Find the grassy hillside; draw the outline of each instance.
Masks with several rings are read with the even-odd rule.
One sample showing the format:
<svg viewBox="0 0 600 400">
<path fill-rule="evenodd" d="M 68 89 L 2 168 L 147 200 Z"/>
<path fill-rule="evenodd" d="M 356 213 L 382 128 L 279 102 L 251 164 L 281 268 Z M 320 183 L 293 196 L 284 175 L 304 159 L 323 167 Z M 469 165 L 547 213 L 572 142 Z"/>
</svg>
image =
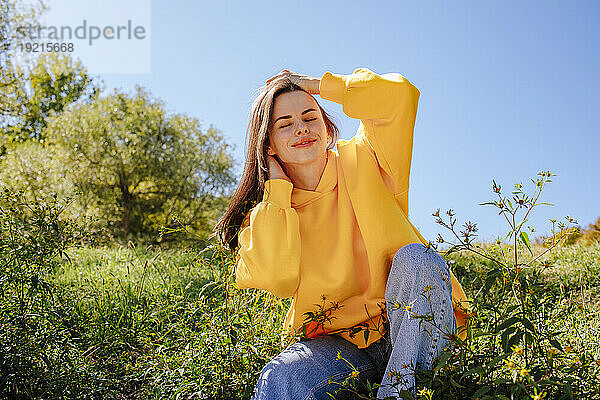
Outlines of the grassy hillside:
<svg viewBox="0 0 600 400">
<path fill-rule="evenodd" d="M 257 290 L 237 290 L 233 284 L 231 259 L 211 248 L 200 252 L 167 252 L 131 248 L 71 248 L 45 279 L 44 289 L 29 290 L 26 296 L 31 296 L 30 309 L 18 319 L 6 320 L 19 314 L 10 304 L 8 297 L 19 294 L 4 291 L 2 299 L 2 340 L 6 350 L 2 356 L 2 392 L 24 398 L 47 398 L 61 396 L 68 398 L 248 398 L 261 368 L 288 343 L 280 338 L 279 329 L 289 303 Z M 592 364 L 599 360 L 600 339 L 600 244 L 590 246 L 576 245 L 560 248 L 547 258 L 549 266 L 543 272 L 544 290 L 558 294 L 557 313 L 561 319 L 548 319 L 547 324 L 561 327 L 563 333 L 557 338 L 577 356 L 589 352 Z M 492 268 L 490 264 L 469 255 L 455 254 L 449 258 L 454 270 L 470 296 L 482 296 L 478 279 Z"/>
</svg>

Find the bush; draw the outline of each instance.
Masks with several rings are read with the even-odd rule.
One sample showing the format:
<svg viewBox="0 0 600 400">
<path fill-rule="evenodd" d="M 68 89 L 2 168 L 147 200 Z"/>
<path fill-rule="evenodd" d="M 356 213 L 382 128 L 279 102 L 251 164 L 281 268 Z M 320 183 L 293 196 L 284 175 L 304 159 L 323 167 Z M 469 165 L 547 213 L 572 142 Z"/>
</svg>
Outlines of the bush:
<svg viewBox="0 0 600 400">
<path fill-rule="evenodd" d="M 57 267 L 61 258 L 67 257 L 67 247 L 82 241 L 83 233 L 74 221 L 61 219 L 61 214 L 71 199 L 59 200 L 56 196 L 40 201 L 28 202 L 22 193 L 4 189 L 0 194 L 0 311 L 0 341 L 3 347 L 0 357 L 0 392 L 6 393 L 15 398 L 31 398 L 47 393 L 70 394 L 70 388 L 54 378 L 69 374 L 77 375 L 77 366 L 73 363 L 68 342 L 76 339 L 70 333 L 75 327 L 68 310 L 60 306 L 61 293 L 47 278 Z"/>
</svg>

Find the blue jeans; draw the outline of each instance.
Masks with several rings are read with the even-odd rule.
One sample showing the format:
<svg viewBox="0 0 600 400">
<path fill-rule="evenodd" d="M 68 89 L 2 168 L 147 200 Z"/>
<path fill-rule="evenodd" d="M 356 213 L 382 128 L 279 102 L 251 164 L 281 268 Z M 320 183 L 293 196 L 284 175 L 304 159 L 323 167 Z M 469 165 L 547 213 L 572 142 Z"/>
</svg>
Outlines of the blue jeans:
<svg viewBox="0 0 600 400">
<path fill-rule="evenodd" d="M 447 341 L 446 337 L 429 323 L 420 321 L 410 315 L 434 315 L 436 325 L 449 333 L 455 333 L 456 327 L 451 296 L 452 291 L 449 268 L 444 259 L 433 250 L 428 250 L 421 244 L 413 243 L 402 247 L 395 254 L 387 281 L 385 294 L 387 313 L 390 326 L 383 338 L 363 349 L 335 334 L 300 341 L 289 346 L 264 366 L 255 387 L 253 400 L 317 400 L 334 398 L 338 399 L 353 398 L 353 391 L 345 389 L 350 386 L 357 392 L 368 395 L 367 382 L 381 384 L 377 392 L 377 398 L 396 397 L 401 389 L 415 391 L 414 368 L 431 369 Z M 337 359 L 338 351 L 344 359 Z M 345 379 L 347 385 L 341 386 Z"/>
</svg>

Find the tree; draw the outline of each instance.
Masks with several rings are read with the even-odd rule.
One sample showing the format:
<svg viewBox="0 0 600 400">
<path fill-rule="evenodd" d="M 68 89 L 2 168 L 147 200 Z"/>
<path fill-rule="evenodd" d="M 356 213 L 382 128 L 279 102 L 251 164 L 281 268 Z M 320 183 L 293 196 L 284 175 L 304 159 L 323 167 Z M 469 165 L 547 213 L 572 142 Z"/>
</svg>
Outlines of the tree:
<svg viewBox="0 0 600 400">
<path fill-rule="evenodd" d="M 10 115 L 6 115 L 0 126 L 7 137 L 20 141 L 30 139 L 43 140 L 47 118 L 53 114 L 62 112 L 67 106 L 78 101 L 85 102 L 92 101 L 99 93 L 100 89 L 94 84 L 85 67 L 78 61 L 72 60 L 69 56 L 56 53 L 46 53 L 37 58 L 32 68 L 28 71 L 24 71 L 22 66 L 15 66 L 15 71 L 23 80 L 22 84 L 12 89 L 13 93 Z"/>
<path fill-rule="evenodd" d="M 10 0 L 0 0 L 0 156 L 5 153 L 8 143 L 30 139 L 43 140 L 43 130 L 48 116 L 55 112 L 60 112 L 68 105 L 81 99 L 90 101 L 100 91 L 80 62 L 72 60 L 68 54 L 28 52 L 22 47 L 33 42 L 26 33 L 39 25 L 39 17 L 48 8 L 41 2 Z"/>
<path fill-rule="evenodd" d="M 11 0 L 0 0 L 0 116 L 4 117 L 12 115 L 16 115 L 19 109 L 16 94 L 23 81 L 22 70 L 18 68 L 19 64 L 16 56 L 20 46 L 26 39 L 22 34 L 24 28 L 37 26 L 39 16 L 44 9 L 43 3 L 38 2 L 37 6 L 31 3 L 25 4 L 24 2 Z M 26 56 L 29 54 L 19 54 Z"/>
<path fill-rule="evenodd" d="M 180 114 L 168 115 L 162 102 L 151 98 L 150 94 L 141 87 L 136 87 L 136 93 L 132 96 L 117 92 L 87 104 L 74 104 L 61 114 L 51 118 L 45 131 L 49 144 L 63 169 L 61 174 L 71 181 L 76 189 L 83 193 L 84 208 L 100 217 L 114 233 L 124 238 L 134 235 L 154 234 L 160 225 L 168 225 L 177 220 L 203 234 L 210 232 L 213 224 L 226 205 L 226 198 L 234 182 L 232 159 L 228 152 L 230 147 L 217 129 L 211 126 L 202 132 L 198 120 Z"/>
</svg>

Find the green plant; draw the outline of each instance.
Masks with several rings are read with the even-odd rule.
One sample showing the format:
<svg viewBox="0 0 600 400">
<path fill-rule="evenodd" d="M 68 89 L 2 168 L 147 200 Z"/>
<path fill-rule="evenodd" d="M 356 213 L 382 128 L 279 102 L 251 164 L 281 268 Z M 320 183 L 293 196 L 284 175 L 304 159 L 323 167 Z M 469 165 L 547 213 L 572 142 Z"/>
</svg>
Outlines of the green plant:
<svg viewBox="0 0 600 400">
<path fill-rule="evenodd" d="M 0 342 L 3 348 L 0 354 L 0 392 L 6 392 L 13 397 L 34 397 L 48 389 L 43 378 L 44 374 L 69 371 L 73 365 L 65 351 L 52 354 L 54 349 L 45 346 L 66 340 L 65 333 L 72 328 L 68 319 L 61 319 L 64 323 L 53 324 L 60 316 L 60 310 L 52 305 L 59 294 L 47 277 L 58 267 L 61 257 L 68 257 L 66 251 L 68 247 L 80 241 L 83 233 L 75 221 L 62 219 L 61 215 L 72 199 L 61 200 L 54 196 L 43 201 L 29 202 L 22 192 L 13 192 L 3 188 L 0 195 Z M 58 392 L 68 392 L 68 388 L 54 388 Z M 62 366 L 57 366 L 57 361 L 66 361 Z"/>
<path fill-rule="evenodd" d="M 552 221 L 552 236 L 545 238 L 543 246 L 532 246 L 528 234 L 535 230 L 530 227 L 524 229 L 535 207 L 546 204 L 540 201 L 541 192 L 554 174 L 542 171 L 535 180 L 531 180 L 534 186 L 533 193 L 526 193 L 522 184 L 516 184 L 510 196 L 503 195 L 501 186 L 493 180 L 492 187 L 495 199 L 481 204 L 495 207 L 508 224 L 508 234 L 492 243 L 477 242 L 477 225 L 469 221 L 458 227 L 454 211 L 449 209 L 443 217 L 438 209 L 433 215 L 438 223 L 449 231 L 452 239 L 447 239 L 439 234 L 436 243 L 429 242 L 428 247 L 439 251 L 453 267 L 470 298 L 469 307 L 471 316 L 465 328 L 466 340 L 461 340 L 457 334 L 444 332 L 448 343 L 432 370 L 422 370 L 411 365 L 417 384 L 414 392 L 404 391 L 398 393 L 399 398 L 410 399 L 548 399 L 600 398 L 600 362 L 596 350 L 599 343 L 595 336 L 577 333 L 579 327 L 584 333 L 591 329 L 580 318 L 590 316 L 580 304 L 579 309 L 565 300 L 564 285 L 548 282 L 548 273 L 552 266 L 553 252 L 571 235 L 577 232 L 575 219 L 569 217 L 563 222 Z M 439 329 L 431 315 L 418 315 L 412 312 L 411 317 L 421 320 L 425 329 Z M 353 389 L 357 398 L 373 398 L 373 389 L 368 396 L 359 394 L 349 379 L 342 383 L 348 391 Z M 425 287 L 422 295 L 427 296 Z"/>
<path fill-rule="evenodd" d="M 559 321 L 564 321 L 571 311 L 561 306 L 560 295 L 545 284 L 542 273 L 552 266 L 548 261 L 551 251 L 577 230 L 571 226 L 577 222 L 567 215 L 565 223 L 552 220 L 552 236 L 548 237 L 543 247 L 533 247 L 524 228 L 534 208 L 545 203 L 539 201 L 543 189 L 554 174 L 542 171 L 535 180 L 531 180 L 534 186 L 532 194 L 525 193 L 522 184 L 517 183 L 509 196 L 503 195 L 500 185 L 493 181 L 492 189 L 497 199 L 481 204 L 495 207 L 508 224 L 508 234 L 490 245 L 476 242 L 477 226 L 470 222 L 464 223 L 462 231 L 457 232 L 456 219 L 451 209 L 446 213 L 447 221 L 443 220 L 438 210 L 434 215 L 436 222 L 451 231 L 454 241 L 449 242 L 440 235 L 438 244 L 451 244 L 444 254 L 447 258 L 454 252 L 469 252 L 475 255 L 474 260 L 487 260 L 487 267 L 476 274 L 469 286 L 475 290 L 470 299 L 473 315 L 466 327 L 467 338 L 463 341 L 451 334 L 447 353 L 443 353 L 433 371 L 422 371 L 421 385 L 433 391 L 433 398 L 528 399 L 599 398 L 598 366 L 589 343 L 575 340 Z"/>
</svg>

